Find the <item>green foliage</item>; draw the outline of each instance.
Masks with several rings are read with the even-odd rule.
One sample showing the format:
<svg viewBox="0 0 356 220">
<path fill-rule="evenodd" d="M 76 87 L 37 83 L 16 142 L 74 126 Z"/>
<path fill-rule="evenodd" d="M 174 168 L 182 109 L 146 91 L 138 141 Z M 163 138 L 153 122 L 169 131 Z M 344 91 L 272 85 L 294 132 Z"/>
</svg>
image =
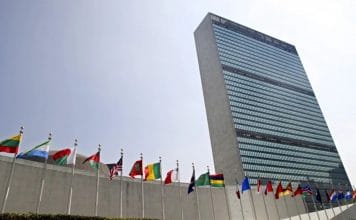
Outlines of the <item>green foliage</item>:
<svg viewBox="0 0 356 220">
<path fill-rule="evenodd" d="M 0 214 L 0 219 L 3 220 L 144 220 L 140 218 L 115 218 L 95 217 L 83 216 L 69 215 L 55 214 L 57 215 L 45 214 L 35 214 L 31 213 L 23 214 L 10 213 L 6 213 L 4 214 Z M 153 219 L 143 219 L 146 220 L 155 220 Z"/>
</svg>

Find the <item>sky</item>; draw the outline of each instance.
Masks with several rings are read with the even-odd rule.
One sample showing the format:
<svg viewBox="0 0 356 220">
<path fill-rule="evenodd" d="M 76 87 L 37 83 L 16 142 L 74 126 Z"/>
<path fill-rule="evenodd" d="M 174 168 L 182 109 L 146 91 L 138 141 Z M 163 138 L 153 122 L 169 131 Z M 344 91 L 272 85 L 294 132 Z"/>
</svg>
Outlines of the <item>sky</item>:
<svg viewBox="0 0 356 220">
<path fill-rule="evenodd" d="M 102 162 L 107 163 L 116 162 L 120 156 L 120 149 L 124 148 L 124 175 L 127 175 L 133 163 L 143 152 L 144 164 L 158 162 L 158 156 L 162 156 L 162 168 L 164 173 L 175 167 L 176 160 L 180 161 L 182 182 L 188 182 L 192 171 L 191 162 L 195 163 L 197 175 L 206 171 L 207 167 L 214 168 L 208 128 L 193 33 L 206 14 L 211 12 L 295 45 L 313 88 L 352 184 L 356 184 L 356 152 L 355 148 L 356 136 L 356 62 L 356 40 L 356 2 L 351 0 L 330 1 L 326 0 L 287 0 L 249 0 L 208 0 L 104 1 L 82 0 L 71 1 L 23 0 L 0 0 L 0 98 L 2 105 L 0 109 L 0 140 L 16 134 L 21 126 L 25 127 L 21 150 L 26 150 L 46 140 L 49 132 L 53 133 L 52 150 L 72 146 L 76 137 L 79 141 L 78 153 L 88 156 L 96 152 L 98 144 L 102 144 Z"/>
</svg>

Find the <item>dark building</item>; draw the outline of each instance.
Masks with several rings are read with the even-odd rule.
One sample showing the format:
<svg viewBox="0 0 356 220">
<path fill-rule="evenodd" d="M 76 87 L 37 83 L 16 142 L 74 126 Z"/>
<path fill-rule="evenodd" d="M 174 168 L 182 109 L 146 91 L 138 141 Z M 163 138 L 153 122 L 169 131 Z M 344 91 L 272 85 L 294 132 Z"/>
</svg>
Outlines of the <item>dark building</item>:
<svg viewBox="0 0 356 220">
<path fill-rule="evenodd" d="M 213 14 L 209 13 L 204 19 L 195 32 L 195 38 L 202 83 L 209 128 L 216 171 L 224 173 L 227 184 L 234 185 L 236 177 L 240 182 L 244 175 L 249 176 L 251 184 L 256 184 L 258 177 L 264 181 L 271 180 L 275 183 L 281 180 L 284 185 L 290 181 L 295 185 L 309 182 L 322 189 L 339 188 L 347 188 L 350 183 L 329 130 L 295 47 L 290 44 Z"/>
</svg>

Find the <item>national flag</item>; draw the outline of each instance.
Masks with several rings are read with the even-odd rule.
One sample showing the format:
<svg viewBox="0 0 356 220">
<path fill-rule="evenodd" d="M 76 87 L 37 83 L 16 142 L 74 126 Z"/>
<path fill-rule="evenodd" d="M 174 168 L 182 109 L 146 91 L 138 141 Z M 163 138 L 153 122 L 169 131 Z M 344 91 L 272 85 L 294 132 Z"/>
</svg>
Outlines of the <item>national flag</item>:
<svg viewBox="0 0 356 220">
<path fill-rule="evenodd" d="M 25 152 L 18 154 L 17 158 L 23 158 L 34 157 L 43 158 L 47 159 L 48 157 L 49 148 L 50 140 L 48 140 L 40 144 Z"/>
<path fill-rule="evenodd" d="M 330 202 L 330 196 L 327 191 L 328 190 L 325 190 L 325 194 L 327 199 L 327 202 Z"/>
<path fill-rule="evenodd" d="M 279 199 L 279 197 L 283 196 L 283 188 L 281 182 L 281 180 L 277 186 L 275 194 L 275 199 Z"/>
<path fill-rule="evenodd" d="M 260 179 L 258 179 L 257 182 L 257 193 L 260 194 L 261 192 L 262 184 Z"/>
<path fill-rule="evenodd" d="M 241 193 L 245 192 L 243 191 L 251 190 L 251 188 L 249 182 L 248 177 L 246 176 L 243 181 L 242 184 L 242 185 Z"/>
<path fill-rule="evenodd" d="M 330 197 L 329 196 L 330 200 L 330 201 L 335 202 L 338 197 L 336 192 L 333 188 L 330 194 L 329 193 Z"/>
<path fill-rule="evenodd" d="M 316 188 L 316 200 L 321 203 L 322 203 L 322 200 L 320 192 L 318 188 Z"/>
<path fill-rule="evenodd" d="M 239 189 L 237 187 L 236 194 L 237 198 L 240 199 L 241 199 L 241 197 Z"/>
<path fill-rule="evenodd" d="M 310 186 L 311 185 L 306 184 L 308 185 L 306 185 L 302 188 L 303 194 L 303 196 L 308 196 L 313 194 L 312 190 Z"/>
<path fill-rule="evenodd" d="M 345 195 L 345 199 L 347 200 L 351 200 L 352 198 L 352 193 L 349 191 L 347 191 Z"/>
<path fill-rule="evenodd" d="M 355 199 L 356 201 L 356 190 L 353 190 L 352 195 L 353 202 Z"/>
<path fill-rule="evenodd" d="M 213 175 L 209 175 L 210 181 L 210 185 L 213 187 L 223 187 L 225 186 L 224 182 L 224 178 L 223 174 L 211 174 Z"/>
<path fill-rule="evenodd" d="M 283 196 L 292 195 L 293 193 L 293 191 L 292 186 L 290 181 L 287 186 L 283 191 Z"/>
<path fill-rule="evenodd" d="M 164 184 L 166 184 L 166 185 L 176 181 L 178 180 L 178 168 L 174 169 L 173 169 L 169 171 L 168 171 L 165 179 Z"/>
<path fill-rule="evenodd" d="M 18 135 L 11 137 L 8 139 L 4 140 L 0 142 L 0 152 L 12 153 L 17 154 L 18 152 L 19 146 L 23 135 L 19 134 Z"/>
<path fill-rule="evenodd" d="M 112 180 L 114 176 L 118 176 L 118 172 L 122 172 L 123 159 L 122 155 L 121 157 L 117 163 L 115 164 L 105 164 L 108 166 L 109 172 L 109 176 L 110 180 Z"/>
<path fill-rule="evenodd" d="M 339 190 L 337 197 L 338 197 L 338 200 L 344 199 L 345 197 L 344 193 L 342 192 L 344 191 Z"/>
<path fill-rule="evenodd" d="M 302 187 L 301 187 L 299 183 L 298 186 L 296 190 L 294 191 L 293 196 L 296 196 L 304 194 L 303 193 Z"/>
<path fill-rule="evenodd" d="M 89 165 L 94 169 L 98 169 L 97 170 L 99 169 L 100 157 L 100 153 L 98 150 L 98 152 L 90 156 L 83 161 L 83 164 L 89 161 Z"/>
<path fill-rule="evenodd" d="M 236 181 L 236 195 L 238 199 L 241 199 L 241 197 L 238 183 L 237 178 Z"/>
<path fill-rule="evenodd" d="M 150 164 L 147 165 L 144 170 L 145 176 L 145 181 L 149 180 L 153 180 L 160 179 L 161 177 L 161 165 L 159 161 L 158 163 L 154 163 Z"/>
<path fill-rule="evenodd" d="M 197 185 L 195 186 L 199 186 L 210 185 L 210 183 L 209 172 L 206 172 L 208 173 L 201 174 L 198 179 L 197 179 L 195 184 Z"/>
<path fill-rule="evenodd" d="M 76 148 L 65 148 L 65 149 L 57 151 L 56 153 L 51 156 L 54 161 L 57 165 L 64 165 L 71 164 L 75 165 L 76 159 Z"/>
<path fill-rule="evenodd" d="M 269 192 L 271 192 L 273 193 L 273 189 L 272 182 L 271 181 L 267 181 L 266 188 L 265 187 L 265 192 L 264 192 L 266 196 Z"/>
<path fill-rule="evenodd" d="M 135 176 L 139 175 L 143 176 L 142 161 L 143 160 L 137 160 L 134 164 L 129 174 L 129 176 L 132 176 L 130 177 L 135 178 Z"/>
<path fill-rule="evenodd" d="M 188 189 L 188 194 L 194 191 L 195 189 L 195 170 L 193 167 L 193 171 L 190 182 Z"/>
</svg>

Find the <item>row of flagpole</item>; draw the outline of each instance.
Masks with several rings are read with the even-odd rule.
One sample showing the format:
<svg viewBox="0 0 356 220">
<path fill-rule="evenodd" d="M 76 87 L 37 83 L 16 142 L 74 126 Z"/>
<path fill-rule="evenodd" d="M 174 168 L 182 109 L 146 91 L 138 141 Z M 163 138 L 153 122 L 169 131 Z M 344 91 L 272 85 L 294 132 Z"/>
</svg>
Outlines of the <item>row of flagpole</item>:
<svg viewBox="0 0 356 220">
<path fill-rule="evenodd" d="M 16 151 L 13 158 L 11 166 L 10 174 L 7 181 L 2 207 L 2 213 L 4 213 L 10 190 L 16 162 L 17 151 Z M 36 213 L 40 213 L 40 207 L 42 199 L 46 176 L 48 157 L 47 155 L 42 170 L 40 189 L 39 196 L 36 206 Z M 201 216 L 199 204 L 199 198 L 198 187 L 195 187 L 195 167 L 192 163 L 193 173 L 188 190 L 188 194 L 193 191 L 195 191 L 198 215 L 198 219 L 200 220 Z M 165 193 L 162 175 L 161 157 L 159 157 L 159 167 L 161 191 L 162 220 L 165 220 L 165 214 L 164 193 Z M 142 152 L 140 156 L 141 164 L 140 172 L 141 178 L 141 199 L 142 217 L 145 217 L 144 190 L 144 184 L 142 164 L 143 160 L 143 155 Z M 96 163 L 96 187 L 95 210 L 95 216 L 98 215 L 99 182 L 100 178 L 99 175 L 100 163 Z M 73 182 L 75 171 L 74 163 L 72 167 L 69 195 L 68 198 L 67 214 L 71 214 L 71 209 L 73 189 Z M 177 173 L 179 190 L 179 198 L 181 209 L 181 219 L 185 218 L 182 206 L 182 198 L 181 194 L 179 165 L 178 160 L 176 169 Z M 122 169 L 123 151 L 121 148 L 121 158 L 120 183 L 120 218 L 123 214 L 122 207 Z M 87 161 L 93 162 L 96 155 L 97 162 L 100 162 L 100 156 L 101 146 L 99 143 L 98 152 L 94 155 L 88 157 L 83 163 Z M 250 191 L 250 201 L 254 219 L 257 219 L 257 217 L 251 190 Z M 209 178 L 209 188 L 212 207 L 213 218 L 215 218 L 214 202 L 211 187 L 210 180 Z M 50 133 L 47 141 L 35 147 L 46 145 L 49 151 L 49 145 L 52 139 L 52 134 Z M 23 132 L 23 127 L 21 127 L 19 134 L 19 140 L 17 148 L 18 149 L 20 145 Z M 263 197 L 264 208 L 268 219 L 270 219 L 266 205 L 265 198 Z M 315 201 L 313 196 L 311 196 L 313 203 L 319 219 L 320 219 L 319 213 L 318 213 Z M 299 219 L 301 219 L 296 201 L 294 196 L 295 207 L 298 213 Z M 284 195 L 283 198 L 286 207 L 287 215 L 290 216 Z M 76 152 L 78 144 L 76 139 L 75 141 L 74 146 L 74 152 Z M 275 204 L 278 216 L 281 217 L 275 199 Z M 240 203 L 243 219 L 244 217 L 241 200 Z M 324 204 L 321 202 L 323 208 L 328 219 L 328 216 L 325 210 Z M 226 188 L 225 193 L 226 202 L 228 202 Z M 337 201 L 340 211 L 342 211 L 338 199 Z M 335 217 L 335 213 L 330 201 L 331 208 Z M 194 189 L 190 190 L 192 182 L 194 185 Z M 228 210 L 229 219 L 231 215 L 231 210 Z M 209 167 L 207 167 L 209 177 L 210 178 L 210 174 Z M 242 185 L 242 193 L 244 190 L 244 185 Z M 135 162 L 133 169 L 133 170 L 136 164 Z M 303 202 L 306 207 L 304 199 Z M 309 212 L 308 215 L 310 219 Z"/>
</svg>

